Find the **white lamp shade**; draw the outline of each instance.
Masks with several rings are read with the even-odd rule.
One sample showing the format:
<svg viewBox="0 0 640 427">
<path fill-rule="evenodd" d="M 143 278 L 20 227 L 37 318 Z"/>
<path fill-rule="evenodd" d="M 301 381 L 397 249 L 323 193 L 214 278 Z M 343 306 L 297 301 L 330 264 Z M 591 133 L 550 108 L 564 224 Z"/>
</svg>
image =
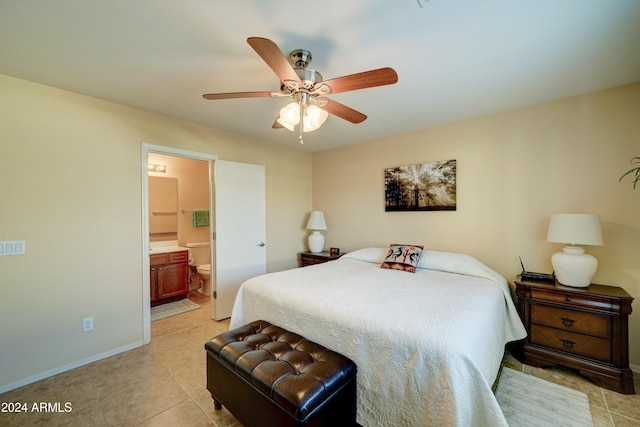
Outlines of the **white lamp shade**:
<svg viewBox="0 0 640 427">
<path fill-rule="evenodd" d="M 594 214 L 553 214 L 550 219 L 547 238 L 547 241 L 567 244 L 590 245 L 603 245 L 603 241 L 599 216 Z"/>
<path fill-rule="evenodd" d="M 603 245 L 603 241 L 599 216 L 592 214 L 555 214 L 550 217 L 547 241 L 570 244 L 564 247 L 562 251 L 554 254 L 551 259 L 552 264 L 558 282 L 566 286 L 579 287 L 588 287 L 598 267 L 598 262 L 596 258 L 586 253 L 582 247 L 573 245 Z"/>
<path fill-rule="evenodd" d="M 313 211 L 310 216 L 307 224 L 306 228 L 310 230 L 326 230 L 327 228 L 323 212 L 321 211 Z"/>
</svg>

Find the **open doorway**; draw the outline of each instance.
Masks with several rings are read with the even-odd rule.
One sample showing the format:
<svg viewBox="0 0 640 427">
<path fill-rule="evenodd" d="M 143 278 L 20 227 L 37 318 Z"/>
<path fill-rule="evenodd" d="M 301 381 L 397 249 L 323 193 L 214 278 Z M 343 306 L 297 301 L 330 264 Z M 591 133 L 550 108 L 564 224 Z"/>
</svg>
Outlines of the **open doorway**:
<svg viewBox="0 0 640 427">
<path fill-rule="evenodd" d="M 210 297 L 211 293 L 211 250 L 210 245 L 212 225 L 210 211 L 209 165 L 208 161 L 149 152 L 148 161 L 150 166 L 148 179 L 149 183 L 148 203 L 149 207 L 149 236 L 152 253 L 170 248 L 188 249 L 188 267 L 178 269 L 187 271 L 189 290 L 187 297 L 195 302 L 202 301 L 202 296 Z M 154 318 L 154 308 L 158 314 L 159 306 L 184 297 L 183 293 L 163 300 L 154 290 L 152 281 L 151 301 L 152 311 L 152 322 Z M 184 274 L 175 275 L 177 292 L 181 292 Z M 162 258 L 167 255 L 160 254 L 154 258 Z"/>
<path fill-rule="evenodd" d="M 161 242 L 168 242 L 177 246 L 186 248 L 188 243 L 199 243 L 199 252 L 207 252 L 203 256 L 208 259 L 208 265 L 212 264 L 213 245 L 212 236 L 212 218 L 208 225 L 200 224 L 196 227 L 193 220 L 193 210 L 213 212 L 213 163 L 218 157 L 214 155 L 143 143 L 141 156 L 142 160 L 142 203 L 143 209 L 142 223 L 142 261 L 143 338 L 145 345 L 151 341 L 151 296 L 150 261 L 151 247 Z M 171 179 L 176 181 L 177 195 L 175 208 L 160 210 L 163 222 L 161 226 L 152 225 L 150 219 L 152 212 L 149 207 L 149 177 Z M 148 165 L 161 165 L 151 172 Z M 199 281 L 200 277 L 193 277 Z"/>
</svg>

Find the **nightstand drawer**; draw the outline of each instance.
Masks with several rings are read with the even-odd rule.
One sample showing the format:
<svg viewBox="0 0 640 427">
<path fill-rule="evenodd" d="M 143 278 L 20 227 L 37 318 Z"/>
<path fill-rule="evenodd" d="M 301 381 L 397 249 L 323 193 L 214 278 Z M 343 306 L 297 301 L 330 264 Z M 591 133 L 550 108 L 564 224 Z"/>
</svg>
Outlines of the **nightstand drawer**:
<svg viewBox="0 0 640 427">
<path fill-rule="evenodd" d="M 531 289 L 531 298 L 551 302 L 561 303 L 567 305 L 603 310 L 612 311 L 618 308 L 612 303 L 611 299 L 591 294 L 576 294 L 560 293 L 554 290 L 538 289 Z"/>
<path fill-rule="evenodd" d="M 303 256 L 301 259 L 304 264 L 307 265 L 311 265 L 323 263 L 327 262 L 329 260 L 315 257 L 313 257 Z"/>
<path fill-rule="evenodd" d="M 565 330 L 577 333 L 582 333 L 603 338 L 607 340 L 611 338 L 611 318 L 607 316 L 569 310 L 537 304 L 531 304 L 531 323 L 542 325 Z"/>
<path fill-rule="evenodd" d="M 335 260 L 341 257 L 344 254 L 332 255 L 329 251 L 325 251 L 320 253 L 304 252 L 300 253 L 300 263 L 302 267 L 317 264 L 323 263 Z"/>
<path fill-rule="evenodd" d="M 532 344 L 544 346 L 599 360 L 604 362 L 611 363 L 611 341 L 606 339 L 569 332 L 538 325 L 531 325 L 531 335 L 530 339 Z"/>
</svg>

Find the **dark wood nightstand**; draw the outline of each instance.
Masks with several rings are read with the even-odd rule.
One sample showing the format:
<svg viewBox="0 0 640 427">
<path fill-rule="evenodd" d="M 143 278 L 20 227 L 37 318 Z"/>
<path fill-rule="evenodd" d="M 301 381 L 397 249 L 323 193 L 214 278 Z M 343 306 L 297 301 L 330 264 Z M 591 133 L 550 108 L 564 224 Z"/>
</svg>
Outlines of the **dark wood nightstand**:
<svg viewBox="0 0 640 427">
<path fill-rule="evenodd" d="M 337 255 L 332 256 L 329 251 L 325 251 L 318 253 L 314 253 L 307 251 L 300 253 L 300 265 L 303 267 L 310 265 L 322 263 L 340 258 L 344 253 Z"/>
<path fill-rule="evenodd" d="M 598 385 L 625 394 L 635 394 L 632 372 L 629 368 L 628 353 L 628 318 L 632 310 L 631 305 L 633 298 L 623 289 L 619 287 L 593 284 L 585 288 L 566 287 L 557 283 L 540 281 L 524 280 L 519 277 L 515 280 L 518 311 L 529 335 L 517 345 L 515 355 L 521 362 L 541 368 L 560 365 L 575 369 Z"/>
</svg>

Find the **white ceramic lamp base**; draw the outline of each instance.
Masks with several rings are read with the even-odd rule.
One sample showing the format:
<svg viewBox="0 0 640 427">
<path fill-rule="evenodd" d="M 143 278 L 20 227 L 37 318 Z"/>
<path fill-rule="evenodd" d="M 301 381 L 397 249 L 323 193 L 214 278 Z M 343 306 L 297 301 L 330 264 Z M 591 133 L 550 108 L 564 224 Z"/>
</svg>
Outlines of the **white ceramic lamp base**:
<svg viewBox="0 0 640 427">
<path fill-rule="evenodd" d="M 310 252 L 315 253 L 319 253 L 323 251 L 324 247 L 325 238 L 320 232 L 316 230 L 308 237 L 308 243 Z"/>
<path fill-rule="evenodd" d="M 586 253 L 582 247 L 572 246 L 564 246 L 563 252 L 559 252 L 552 255 L 551 261 L 557 279 L 560 284 L 573 287 L 588 287 L 598 267 L 598 262 L 596 258 Z"/>
</svg>

